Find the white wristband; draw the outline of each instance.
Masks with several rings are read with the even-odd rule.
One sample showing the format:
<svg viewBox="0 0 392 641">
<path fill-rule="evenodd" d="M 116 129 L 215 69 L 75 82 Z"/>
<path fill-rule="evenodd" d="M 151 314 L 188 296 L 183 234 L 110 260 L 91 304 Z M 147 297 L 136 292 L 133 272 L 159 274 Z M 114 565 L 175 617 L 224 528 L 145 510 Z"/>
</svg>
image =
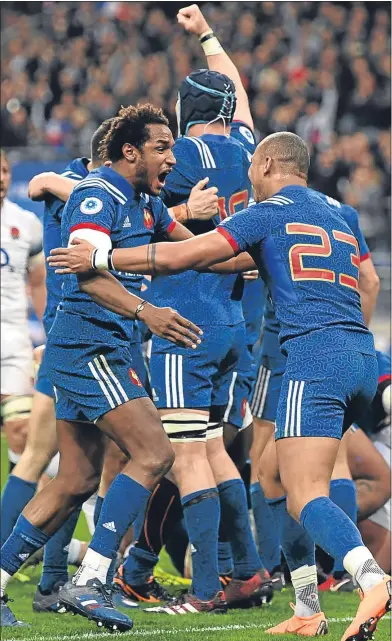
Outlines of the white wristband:
<svg viewBox="0 0 392 641">
<path fill-rule="evenodd" d="M 223 49 L 221 45 L 211 29 L 200 35 L 199 38 L 200 43 L 206 56 L 216 55 L 222 53 Z"/>
<path fill-rule="evenodd" d="M 95 249 L 92 255 L 92 265 L 93 269 L 101 271 L 109 270 L 109 250 L 105 248 L 99 248 Z"/>
</svg>

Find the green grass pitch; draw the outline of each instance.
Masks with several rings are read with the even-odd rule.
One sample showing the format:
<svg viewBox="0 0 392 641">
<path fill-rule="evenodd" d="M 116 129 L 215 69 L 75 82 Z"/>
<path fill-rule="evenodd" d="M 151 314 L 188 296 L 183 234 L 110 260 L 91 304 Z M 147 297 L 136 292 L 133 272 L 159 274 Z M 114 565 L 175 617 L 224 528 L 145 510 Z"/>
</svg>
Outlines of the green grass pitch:
<svg viewBox="0 0 392 641">
<path fill-rule="evenodd" d="M 263 634 L 266 629 L 289 617 L 291 612 L 289 604 L 293 599 L 293 590 L 288 590 L 275 596 L 272 604 L 268 607 L 232 611 L 226 615 L 189 615 L 173 617 L 162 615 L 147 614 L 139 609 L 126 611 L 134 621 L 133 631 L 120 635 L 124 639 L 134 637 L 154 641 L 260 641 L 275 638 L 287 641 L 299 638 L 292 635 L 273 637 Z M 17 617 L 31 624 L 31 628 L 5 628 L 1 630 L 1 641 L 23 640 L 34 641 L 83 641 L 114 638 L 111 633 L 98 630 L 97 626 L 78 616 L 74 618 L 71 614 L 53 615 L 34 614 L 31 607 L 32 599 L 40 574 L 40 568 L 27 568 L 22 571 L 28 580 L 24 582 L 14 579 L 9 585 L 9 595 L 15 602 L 11 604 Z M 355 612 L 358 605 L 358 598 L 356 594 L 321 594 L 322 607 L 329 620 L 329 633 L 327 638 L 331 641 L 339 641 Z M 375 637 L 376 641 L 387 641 L 391 639 L 391 624 L 390 617 L 385 617 L 379 624 Z M 7 474 L 6 446 L 1 438 L 1 485 L 5 482 Z M 77 535 L 82 539 L 87 540 L 88 532 L 83 518 L 78 524 Z M 162 560 L 163 569 L 174 572 L 166 556 Z"/>
</svg>

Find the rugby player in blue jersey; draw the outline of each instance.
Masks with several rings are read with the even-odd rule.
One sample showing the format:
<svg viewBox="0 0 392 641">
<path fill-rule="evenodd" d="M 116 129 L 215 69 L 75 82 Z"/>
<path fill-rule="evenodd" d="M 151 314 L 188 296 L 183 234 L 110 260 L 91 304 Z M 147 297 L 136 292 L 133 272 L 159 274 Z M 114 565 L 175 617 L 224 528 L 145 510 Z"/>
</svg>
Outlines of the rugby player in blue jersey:
<svg viewBox="0 0 392 641">
<path fill-rule="evenodd" d="M 41 348 L 42 361 L 39 366 L 38 376 L 36 381 L 26 447 L 19 461 L 8 479 L 2 495 L 1 508 L 2 518 L 1 531 L 3 544 L 10 534 L 19 515 L 35 493 L 39 479 L 58 450 L 56 433 L 53 385 L 49 382 L 45 359 L 45 352 Z M 45 200 L 43 220 L 43 246 L 46 257 L 61 241 L 61 218 L 68 192 L 76 183 L 88 175 L 89 171 L 100 166 L 103 162 L 99 154 L 99 144 L 111 125 L 109 120 L 101 124 L 94 134 L 91 141 L 91 158 L 78 158 L 72 161 L 60 175 L 50 172 L 34 177 L 29 186 L 29 195 L 35 200 Z M 68 548 L 79 513 L 78 509 L 67 521 L 61 529 L 45 547 L 43 570 L 40 583 L 33 604 L 33 609 L 41 611 L 45 608 L 57 609 L 57 595 L 59 586 L 68 580 Z M 43 320 L 46 335 L 48 335 L 54 320 L 57 307 L 62 297 L 61 287 L 63 279 L 52 270 L 46 270 L 46 280 L 47 300 Z M 56 473 L 56 459 L 47 472 L 53 477 Z"/>
<path fill-rule="evenodd" d="M 391 608 L 391 579 L 378 565 L 364 544 L 354 523 L 329 497 L 329 485 L 342 434 L 369 406 L 377 390 L 378 368 L 373 339 L 363 319 L 358 284 L 360 260 L 358 241 L 342 216 L 307 186 L 309 155 L 305 142 L 293 133 L 280 132 L 263 139 L 253 156 L 250 173 L 257 205 L 227 219 L 215 231 L 180 243 L 174 256 L 166 243 L 132 250 L 116 250 L 110 257 L 116 268 L 141 273 L 176 273 L 189 268 L 201 270 L 220 262 L 228 261 L 225 268 L 250 269 L 256 264 L 268 287 L 280 327 L 279 343 L 287 361 L 277 412 L 276 434 L 279 471 L 286 494 L 288 512 L 300 523 L 311 539 L 338 561 L 359 584 L 362 598 L 357 614 L 343 635 L 342 641 L 365 641 L 371 639 L 380 618 Z M 57 256 L 52 264 L 75 271 L 90 269 L 98 252 L 100 264 L 105 265 L 109 253 L 85 245 L 74 250 L 55 250 Z M 318 615 L 312 634 L 326 634 L 326 620 Z M 274 633 L 287 633 L 287 622 L 284 622 Z"/>
<path fill-rule="evenodd" d="M 245 323 L 242 311 L 243 279 L 234 275 L 202 274 L 191 271 L 177 276 L 152 278 L 152 298 L 157 304 L 174 306 L 182 315 L 191 316 L 203 330 L 203 342 L 197 352 L 191 353 L 153 336 L 150 364 L 151 383 L 155 402 L 176 454 L 172 474 L 180 492 L 192 557 L 192 591 L 181 600 L 158 611 L 170 614 L 222 610 L 246 600 L 257 602 L 272 595 L 268 574 L 263 571 L 250 528 L 245 487 L 238 471 L 225 449 L 222 425 L 233 389 L 233 378 L 247 356 Z M 197 34 L 206 53 L 209 69 L 192 72 L 181 84 L 177 104 L 179 136 L 173 149 L 177 162 L 162 191 L 162 198 L 167 206 L 177 208 L 187 199 L 193 186 L 206 174 L 218 189 L 220 212 L 208 225 L 190 221 L 189 227 L 196 235 L 215 228 L 223 218 L 247 205 L 251 194 L 248 170 L 255 143 L 248 99 L 236 67 L 222 49 L 197 6 L 180 9 L 178 20 L 188 32 Z M 134 548 L 115 580 L 129 597 L 135 595 L 149 578 L 145 553 L 140 558 L 139 567 L 135 560 L 139 548 Z M 223 594 L 220 581 L 217 550 L 220 521 L 226 532 L 225 546 L 233 551 L 233 576 Z M 238 407 L 237 415 L 231 414 L 239 429 L 243 427 L 242 407 Z M 244 392 L 244 410 L 247 400 Z"/>
<path fill-rule="evenodd" d="M 110 591 L 106 585 L 108 571 L 123 536 L 149 498 L 151 491 L 173 464 L 174 453 L 154 407 L 133 367 L 129 338 L 134 319 L 141 318 L 154 333 L 194 350 L 200 342 L 201 330 L 170 308 L 157 308 L 128 292 L 122 284 L 129 276 L 121 273 L 98 275 L 92 272 L 81 278 L 69 277 L 64 279 L 62 300 L 48 338 L 45 357 L 50 380 L 55 387 L 57 430 L 60 454 L 60 469 L 55 479 L 30 501 L 2 549 L 0 574 L 2 615 L 11 617 L 4 593 L 7 582 L 29 556 L 44 545 L 77 507 L 96 490 L 99 482 L 106 438 L 110 437 L 131 459 L 113 482 L 103 504 L 99 521 L 89 548 L 76 576 L 61 589 L 61 601 L 66 607 L 112 629 L 126 630 L 132 628 L 132 621 L 113 608 Z M 96 242 L 102 249 L 117 246 L 133 247 L 149 242 L 154 234 L 161 234 L 172 240 L 188 239 L 192 234 L 171 218 L 158 195 L 175 163 L 172 150 L 173 139 L 163 112 L 151 105 L 123 108 L 114 120 L 100 147 L 103 154 L 113 165 L 95 170 L 75 187 L 63 212 L 61 227 L 62 241 L 65 246 L 77 235 Z"/>
</svg>

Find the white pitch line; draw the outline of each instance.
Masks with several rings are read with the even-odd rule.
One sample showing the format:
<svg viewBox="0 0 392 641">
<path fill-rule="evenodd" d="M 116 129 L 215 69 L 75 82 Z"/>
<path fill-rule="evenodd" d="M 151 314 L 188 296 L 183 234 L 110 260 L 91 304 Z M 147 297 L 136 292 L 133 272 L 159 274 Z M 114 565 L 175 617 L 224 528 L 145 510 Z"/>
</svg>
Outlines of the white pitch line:
<svg viewBox="0 0 392 641">
<path fill-rule="evenodd" d="M 277 622 L 266 622 L 262 624 L 233 624 L 213 626 L 194 627 L 190 627 L 179 629 L 138 629 L 124 633 L 98 632 L 77 633 L 69 635 L 60 635 L 48 637 L 42 635 L 25 638 L 12 638 L 5 641 L 75 641 L 92 640 L 109 637 L 119 636 L 125 639 L 127 635 L 134 637 L 153 637 L 161 635 L 166 635 L 175 636 L 181 634 L 188 633 L 193 634 L 210 632 L 231 631 L 237 631 L 255 629 L 264 629 L 273 626 Z M 342 618 L 328 618 L 328 623 L 344 623 L 352 621 L 352 617 L 346 617 Z M 391 616 L 385 616 L 382 620 L 391 620 Z"/>
</svg>

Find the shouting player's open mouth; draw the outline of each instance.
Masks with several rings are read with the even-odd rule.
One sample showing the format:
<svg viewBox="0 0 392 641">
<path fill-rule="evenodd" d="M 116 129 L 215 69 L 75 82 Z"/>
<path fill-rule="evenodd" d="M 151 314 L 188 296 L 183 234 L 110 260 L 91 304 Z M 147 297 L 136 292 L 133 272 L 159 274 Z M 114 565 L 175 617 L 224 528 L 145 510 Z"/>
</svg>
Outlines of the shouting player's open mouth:
<svg viewBox="0 0 392 641">
<path fill-rule="evenodd" d="M 162 189 L 164 187 L 166 178 L 169 173 L 171 172 L 171 168 L 166 169 L 168 170 L 163 171 L 158 174 L 158 183 L 159 189 Z"/>
</svg>

